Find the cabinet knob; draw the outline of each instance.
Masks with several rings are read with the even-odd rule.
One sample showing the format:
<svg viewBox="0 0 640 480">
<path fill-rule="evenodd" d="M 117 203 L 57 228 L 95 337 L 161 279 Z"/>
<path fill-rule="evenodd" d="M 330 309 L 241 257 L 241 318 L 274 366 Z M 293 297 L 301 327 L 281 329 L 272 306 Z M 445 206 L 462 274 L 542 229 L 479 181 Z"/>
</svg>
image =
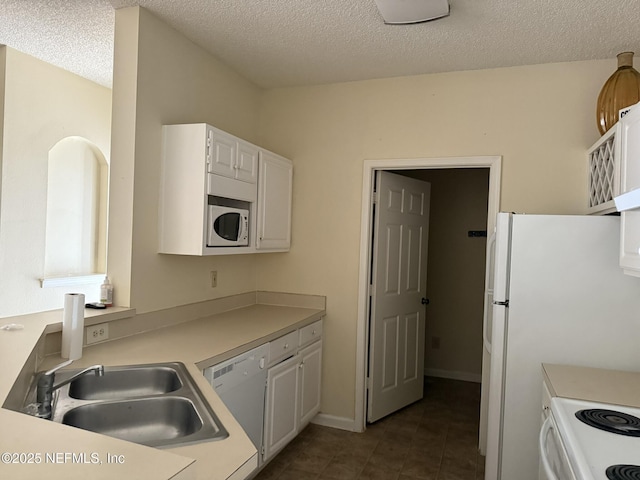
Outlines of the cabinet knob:
<svg viewBox="0 0 640 480">
<path fill-rule="evenodd" d="M 316 333 L 315 328 L 312 332 L 312 336 L 314 336 Z"/>
<path fill-rule="evenodd" d="M 288 349 L 289 347 L 288 343 L 284 345 L 284 349 Z"/>
</svg>

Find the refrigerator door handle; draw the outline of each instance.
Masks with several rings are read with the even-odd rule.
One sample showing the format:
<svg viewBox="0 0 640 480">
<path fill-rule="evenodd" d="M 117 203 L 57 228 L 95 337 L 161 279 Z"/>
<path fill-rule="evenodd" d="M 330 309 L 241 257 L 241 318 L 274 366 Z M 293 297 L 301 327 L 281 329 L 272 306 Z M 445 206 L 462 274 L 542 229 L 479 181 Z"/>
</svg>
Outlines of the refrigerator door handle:
<svg viewBox="0 0 640 480">
<path fill-rule="evenodd" d="M 509 307 L 509 300 L 504 300 L 506 301 L 494 301 L 493 304 L 495 305 Z"/>
<path fill-rule="evenodd" d="M 492 350 L 491 341 L 489 337 L 489 332 L 492 327 L 492 318 L 491 311 L 493 303 L 493 287 L 495 263 L 495 254 L 496 232 L 494 231 L 488 240 L 487 249 L 485 271 L 485 293 L 483 319 L 483 341 L 484 347 L 490 356 Z"/>
<path fill-rule="evenodd" d="M 487 351 L 490 355 L 491 353 L 491 342 L 487 334 L 488 326 L 487 324 L 488 320 L 488 316 L 486 311 L 485 311 L 485 315 L 483 323 L 483 341 L 484 347 Z M 486 299 L 485 301 L 485 310 L 487 310 L 488 308 L 492 308 L 492 306 L 487 305 Z M 489 295 L 485 295 L 486 298 Z"/>
</svg>

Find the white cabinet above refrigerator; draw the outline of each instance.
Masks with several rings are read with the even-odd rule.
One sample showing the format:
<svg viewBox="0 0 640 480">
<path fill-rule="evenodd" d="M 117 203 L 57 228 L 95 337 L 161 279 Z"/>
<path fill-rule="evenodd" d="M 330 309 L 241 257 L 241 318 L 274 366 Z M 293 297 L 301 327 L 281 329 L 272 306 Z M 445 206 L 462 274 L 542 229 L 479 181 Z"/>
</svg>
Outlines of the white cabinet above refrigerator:
<svg viewBox="0 0 640 480">
<path fill-rule="evenodd" d="M 614 199 L 617 210 L 621 212 L 620 265 L 626 275 L 640 276 L 640 106 L 633 108 L 619 121 L 620 141 L 620 155 L 621 165 L 620 172 L 621 194 Z"/>
</svg>

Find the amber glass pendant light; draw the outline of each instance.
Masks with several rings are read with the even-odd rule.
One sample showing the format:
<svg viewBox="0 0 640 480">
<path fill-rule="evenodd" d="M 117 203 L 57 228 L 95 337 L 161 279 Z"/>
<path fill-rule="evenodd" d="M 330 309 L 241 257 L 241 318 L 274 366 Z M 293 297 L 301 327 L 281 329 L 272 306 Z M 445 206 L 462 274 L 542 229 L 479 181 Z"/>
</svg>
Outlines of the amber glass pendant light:
<svg viewBox="0 0 640 480">
<path fill-rule="evenodd" d="M 598 128 L 601 134 L 606 133 L 618 120 L 619 110 L 639 102 L 640 100 L 640 73 L 633 68 L 633 52 L 624 52 L 617 55 L 618 61 L 618 68 L 609 78 L 605 83 L 599 95 L 597 103 L 597 118 Z"/>
</svg>

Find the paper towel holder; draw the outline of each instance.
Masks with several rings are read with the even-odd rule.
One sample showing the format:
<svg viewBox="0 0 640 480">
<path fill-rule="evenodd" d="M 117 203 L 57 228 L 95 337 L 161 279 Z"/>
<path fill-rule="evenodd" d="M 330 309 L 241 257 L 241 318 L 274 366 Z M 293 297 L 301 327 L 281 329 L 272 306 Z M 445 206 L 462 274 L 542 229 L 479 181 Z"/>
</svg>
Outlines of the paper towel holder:
<svg viewBox="0 0 640 480">
<path fill-rule="evenodd" d="M 64 299 L 61 351 L 61 356 L 70 360 L 76 360 L 82 357 L 82 351 L 84 340 L 84 319 L 85 297 L 83 293 L 66 293 Z"/>
</svg>

